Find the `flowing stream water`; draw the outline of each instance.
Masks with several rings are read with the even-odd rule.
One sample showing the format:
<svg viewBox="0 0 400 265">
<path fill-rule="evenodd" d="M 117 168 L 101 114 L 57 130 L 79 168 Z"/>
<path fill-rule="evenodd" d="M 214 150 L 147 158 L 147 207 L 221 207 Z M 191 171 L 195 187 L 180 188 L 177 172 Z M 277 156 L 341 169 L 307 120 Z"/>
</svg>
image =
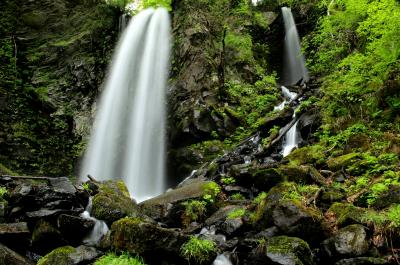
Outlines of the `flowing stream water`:
<svg viewBox="0 0 400 265">
<path fill-rule="evenodd" d="M 112 179 L 123 179 L 132 197 L 139 201 L 159 195 L 165 190 L 165 110 L 166 82 L 168 74 L 170 43 L 170 19 L 167 11 L 163 8 L 144 10 L 131 19 L 116 48 L 104 90 L 100 98 L 93 127 L 88 146 L 84 157 L 80 174 L 82 178 L 88 174 L 101 181 Z"/>
</svg>

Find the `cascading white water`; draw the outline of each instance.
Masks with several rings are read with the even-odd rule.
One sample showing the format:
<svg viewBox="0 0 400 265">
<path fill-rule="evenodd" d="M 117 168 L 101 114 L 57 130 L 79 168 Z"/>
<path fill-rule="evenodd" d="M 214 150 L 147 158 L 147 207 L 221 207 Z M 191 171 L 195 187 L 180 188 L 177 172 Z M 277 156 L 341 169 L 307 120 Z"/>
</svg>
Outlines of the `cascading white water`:
<svg viewBox="0 0 400 265">
<path fill-rule="evenodd" d="M 85 154 L 80 174 L 81 178 L 89 174 L 98 180 L 123 179 L 127 186 L 132 197 L 139 201 L 159 195 L 165 190 L 165 181 L 165 105 L 166 85 L 170 45 L 170 21 L 168 13 L 164 8 L 148 9 L 141 12 L 132 19 L 123 34 L 116 49 L 108 78 L 98 106 L 96 116 L 87 150 Z"/>
<path fill-rule="evenodd" d="M 285 86 L 281 86 L 281 91 L 282 95 L 287 99 L 284 99 L 284 101 L 278 105 L 274 107 L 274 110 L 283 110 L 286 105 L 296 98 L 297 94 L 298 93 L 292 92 L 286 87 Z"/>
<path fill-rule="evenodd" d="M 305 65 L 305 59 L 301 52 L 301 49 L 299 36 L 295 22 L 290 8 L 282 7 L 282 12 L 284 21 L 285 29 L 285 49 L 284 80 L 283 80 L 285 84 L 292 85 L 296 83 L 301 80 L 301 83 L 307 82 L 309 79 L 308 71 Z"/>
<path fill-rule="evenodd" d="M 107 225 L 104 221 L 96 219 L 90 215 L 92 208 L 92 198 L 89 198 L 89 201 L 87 206 L 85 210 L 80 216 L 83 218 L 94 221 L 95 224 L 91 232 L 83 239 L 83 243 L 94 246 L 98 244 L 103 237 L 104 236 L 108 233 L 109 229 Z"/>
<path fill-rule="evenodd" d="M 297 147 L 300 139 L 299 138 L 299 134 L 297 129 L 298 121 L 288 130 L 288 131 L 285 136 L 285 137 L 282 149 L 283 149 L 282 153 L 283 157 L 285 157 L 290 154 L 291 151 L 296 147 Z"/>
<path fill-rule="evenodd" d="M 221 254 L 217 256 L 213 263 L 213 265 L 232 265 L 231 261 L 223 254 Z"/>
</svg>

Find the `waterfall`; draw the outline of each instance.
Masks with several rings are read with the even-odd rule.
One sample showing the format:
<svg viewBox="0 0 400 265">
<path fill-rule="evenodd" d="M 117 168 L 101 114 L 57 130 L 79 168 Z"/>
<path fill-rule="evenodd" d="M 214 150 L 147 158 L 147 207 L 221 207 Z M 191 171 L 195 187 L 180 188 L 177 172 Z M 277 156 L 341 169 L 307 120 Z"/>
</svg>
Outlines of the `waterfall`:
<svg viewBox="0 0 400 265">
<path fill-rule="evenodd" d="M 104 221 L 96 219 L 90 215 L 92 210 L 92 199 L 90 196 L 88 204 L 84 212 L 80 215 L 82 218 L 94 221 L 95 224 L 91 232 L 87 235 L 85 237 L 82 242 L 88 245 L 95 246 L 96 246 L 104 236 L 108 233 L 109 229 L 107 225 Z"/>
<path fill-rule="evenodd" d="M 301 49 L 299 36 L 295 22 L 290 8 L 282 7 L 282 12 L 284 21 L 285 29 L 285 49 L 284 80 L 283 78 L 285 84 L 291 85 L 295 84 L 299 82 L 303 84 L 309 80 L 308 72 L 305 66 L 305 59 L 301 52 Z"/>
<path fill-rule="evenodd" d="M 290 154 L 291 151 L 296 147 L 297 147 L 300 140 L 298 130 L 297 131 L 298 120 L 288 131 L 285 136 L 282 148 L 283 151 L 282 152 L 283 157 L 285 157 Z"/>
<path fill-rule="evenodd" d="M 129 23 L 129 18 L 126 14 L 122 14 L 119 18 L 119 32 L 120 34 L 126 29 L 127 25 L 128 21 Z"/>
<path fill-rule="evenodd" d="M 170 45 L 170 24 L 168 12 L 162 8 L 157 9 L 148 9 L 141 12 L 130 21 L 117 46 L 104 90 L 101 95 L 89 143 L 83 161 L 80 176 L 83 177 L 89 174 L 98 180 L 123 179 L 127 186 L 132 197 L 139 201 L 161 194 L 165 188 L 165 153 L 165 106 L 166 84 Z"/>
<path fill-rule="evenodd" d="M 213 263 L 213 265 L 232 265 L 231 261 L 223 254 L 221 254 L 217 256 Z"/>
</svg>

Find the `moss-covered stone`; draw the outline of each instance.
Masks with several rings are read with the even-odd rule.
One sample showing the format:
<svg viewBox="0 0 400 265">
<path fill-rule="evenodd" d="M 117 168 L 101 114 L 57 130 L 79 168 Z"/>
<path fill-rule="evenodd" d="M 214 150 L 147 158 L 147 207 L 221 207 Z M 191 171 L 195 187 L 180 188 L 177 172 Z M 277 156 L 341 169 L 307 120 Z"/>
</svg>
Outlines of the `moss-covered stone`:
<svg viewBox="0 0 400 265">
<path fill-rule="evenodd" d="M 72 263 L 71 258 L 70 260 L 69 255 L 75 252 L 75 248 L 71 246 L 64 246 L 66 247 L 61 247 L 54 250 L 45 256 L 43 257 L 38 261 L 37 265 L 51 265 L 55 264 L 62 265 L 71 265 Z"/>
<path fill-rule="evenodd" d="M 324 162 L 325 160 L 325 155 L 323 147 L 319 145 L 312 145 L 293 150 L 288 156 L 287 158 L 290 162 L 291 164 L 299 166 L 299 165 L 312 164 L 320 164 Z"/>
<path fill-rule="evenodd" d="M 93 200 L 92 215 L 98 219 L 103 220 L 110 226 L 113 222 L 126 216 L 138 216 L 139 212 L 138 207 L 130 197 L 127 189 L 125 185 L 122 181 L 108 181 L 101 184 L 100 183 L 99 192 L 94 196 Z"/>
<path fill-rule="evenodd" d="M 313 258 L 310 248 L 306 242 L 300 238 L 283 236 L 276 237 L 272 237 L 267 243 L 266 251 L 266 255 L 270 261 L 274 264 L 278 264 L 285 265 L 283 264 L 300 265 L 311 265 L 315 264 Z"/>
<path fill-rule="evenodd" d="M 333 170 L 337 170 L 344 169 L 349 166 L 353 164 L 358 160 L 362 158 L 362 155 L 358 153 L 350 153 L 338 157 L 334 157 L 327 160 L 327 164 L 330 169 Z"/>
<path fill-rule="evenodd" d="M 154 224 L 142 220 L 138 218 L 124 218 L 113 223 L 111 227 L 111 244 L 114 249 L 139 254 L 151 252 L 152 253 L 163 252 L 179 254 L 180 248 L 188 239 L 188 237 L 173 229 L 162 228 Z"/>
<path fill-rule="evenodd" d="M 355 206 L 349 203 L 345 203 L 335 202 L 337 203 L 333 203 L 331 207 L 330 207 L 325 215 L 334 218 L 335 225 L 341 227 L 352 224 L 362 223 L 362 217 L 365 212 L 365 210 L 361 208 Z"/>
<path fill-rule="evenodd" d="M 62 265 L 70 265 L 87 264 L 91 264 L 95 259 L 101 255 L 101 252 L 92 247 L 82 246 L 75 248 L 71 246 L 65 246 L 56 249 L 49 253 L 43 257 L 38 261 L 37 265 L 55 265 L 53 264 Z"/>
</svg>

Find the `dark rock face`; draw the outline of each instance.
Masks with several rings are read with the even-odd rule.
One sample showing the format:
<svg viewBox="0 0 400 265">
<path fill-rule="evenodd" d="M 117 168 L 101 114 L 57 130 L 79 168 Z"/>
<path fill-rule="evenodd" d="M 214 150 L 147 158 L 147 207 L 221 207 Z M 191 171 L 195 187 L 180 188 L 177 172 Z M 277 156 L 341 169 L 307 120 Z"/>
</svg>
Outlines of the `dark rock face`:
<svg viewBox="0 0 400 265">
<path fill-rule="evenodd" d="M 0 126 L 3 130 L 0 134 L 0 160 L 10 168 L 26 174 L 56 176 L 72 174 L 73 168 L 79 153 L 76 149 L 81 142 L 81 137 L 88 134 L 90 126 L 92 104 L 101 85 L 106 66 L 113 48 L 117 32 L 119 11 L 100 1 L 40 1 L 22 1 L 4 0 L 1 4 L 0 16 L 3 17 L 0 35 L 2 45 L 12 45 L 9 52 L 12 57 L 16 56 L 16 62 L 9 60 L 3 61 L 0 71 L 2 78 L 0 82 Z"/>
<path fill-rule="evenodd" d="M 364 257 L 357 257 L 359 258 L 344 259 L 339 261 L 334 264 L 337 265 L 371 265 L 386 264 L 390 264 L 387 260 L 382 258 Z"/>
<path fill-rule="evenodd" d="M 310 241 L 308 242 L 315 242 L 321 238 L 322 231 L 321 222 L 321 214 L 316 211 L 309 208 L 303 207 L 300 203 L 293 201 L 283 201 L 278 204 L 272 211 L 272 217 L 275 225 L 280 228 L 283 234 L 297 236 Z"/>
<path fill-rule="evenodd" d="M 34 263 L 29 261 L 25 258 L 23 257 L 19 254 L 8 248 L 2 244 L 0 242 L 0 264 L 5 265 L 33 265 Z"/>
<path fill-rule="evenodd" d="M 60 247 L 66 244 L 66 241 L 62 237 L 61 233 L 55 228 L 51 225 L 42 219 L 37 222 L 32 234 L 32 247 L 35 252 L 43 255 L 49 252 L 55 248 Z"/>
</svg>

